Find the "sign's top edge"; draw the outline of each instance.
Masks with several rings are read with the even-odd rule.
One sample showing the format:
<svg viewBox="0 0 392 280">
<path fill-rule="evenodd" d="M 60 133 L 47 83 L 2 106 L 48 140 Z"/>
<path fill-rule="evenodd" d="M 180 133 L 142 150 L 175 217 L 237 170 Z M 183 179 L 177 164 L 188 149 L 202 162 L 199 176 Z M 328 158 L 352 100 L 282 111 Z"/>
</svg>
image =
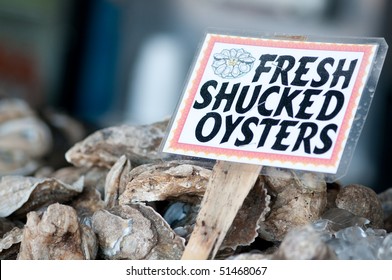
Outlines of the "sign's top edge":
<svg viewBox="0 0 392 280">
<path fill-rule="evenodd" d="M 385 48 L 388 48 L 388 45 L 386 41 L 383 37 L 370 37 L 348 36 L 324 36 L 308 34 L 303 34 L 268 32 L 249 32 L 228 30 L 212 29 L 208 29 L 205 33 L 206 36 L 210 35 L 225 36 L 230 36 L 263 39 L 279 40 L 286 41 L 299 41 L 304 42 L 308 41 L 312 42 L 331 43 L 363 44 L 376 44 Z"/>
</svg>

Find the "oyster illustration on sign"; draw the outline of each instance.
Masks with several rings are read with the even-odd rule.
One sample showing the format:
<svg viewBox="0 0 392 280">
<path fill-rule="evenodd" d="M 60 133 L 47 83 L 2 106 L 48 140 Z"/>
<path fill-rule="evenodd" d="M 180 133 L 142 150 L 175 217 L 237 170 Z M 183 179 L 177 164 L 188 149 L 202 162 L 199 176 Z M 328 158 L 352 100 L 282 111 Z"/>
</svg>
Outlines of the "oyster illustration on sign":
<svg viewBox="0 0 392 280">
<path fill-rule="evenodd" d="M 219 53 L 214 54 L 214 61 L 212 65 L 215 74 L 223 78 L 237 78 L 242 76 L 248 73 L 252 68 L 255 58 L 248 52 L 243 49 L 235 49 L 233 48 L 229 50 L 225 49 Z"/>
</svg>

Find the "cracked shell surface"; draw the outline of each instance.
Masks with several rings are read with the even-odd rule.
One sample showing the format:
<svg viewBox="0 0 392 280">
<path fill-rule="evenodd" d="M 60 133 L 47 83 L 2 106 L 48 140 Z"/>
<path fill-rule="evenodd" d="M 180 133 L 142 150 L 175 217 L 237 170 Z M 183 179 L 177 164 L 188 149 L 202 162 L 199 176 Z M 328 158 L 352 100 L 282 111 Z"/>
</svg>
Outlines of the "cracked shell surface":
<svg viewBox="0 0 392 280">
<path fill-rule="evenodd" d="M 166 128 L 169 121 L 163 121 L 154 124 L 137 126 L 127 125 L 106 128 L 97 131 L 90 135 L 82 141 L 75 144 L 65 155 L 68 162 L 80 167 L 82 166 L 87 167 L 97 166 L 109 168 L 124 154 L 133 164 L 138 165 L 151 162 L 155 160 L 162 159 L 162 155 L 159 155 L 158 151 L 161 141 L 165 135 Z"/>
<path fill-rule="evenodd" d="M 259 234 L 261 238 L 270 241 L 281 241 L 289 231 L 293 228 L 307 224 L 320 218 L 326 207 L 327 203 L 327 197 L 326 182 L 322 180 L 313 173 L 303 173 L 297 174 L 289 170 L 282 170 L 274 168 L 266 168 L 265 180 L 273 197 L 272 199 L 271 210 L 266 220 L 260 222 Z"/>
<path fill-rule="evenodd" d="M 162 163 L 142 165 L 135 168 L 129 173 L 129 181 L 126 186 L 125 190 L 119 197 L 120 204 L 125 204 L 134 202 L 145 201 L 180 200 L 180 201 L 191 202 L 199 201 L 205 192 L 208 181 L 211 174 L 211 170 L 200 166 L 195 161 L 171 161 Z"/>
<path fill-rule="evenodd" d="M 371 225 L 375 228 L 383 228 L 383 211 L 381 203 L 376 194 L 373 190 L 365 186 L 357 184 L 353 184 L 345 186 L 341 189 L 337 196 L 336 201 L 336 207 L 349 211 L 355 215 L 366 218 L 370 221 Z"/>
<path fill-rule="evenodd" d="M 180 259 L 184 248 L 184 240 L 176 235 L 170 227 L 158 213 L 150 207 L 140 204 L 134 204 L 132 205 L 120 205 L 107 210 L 101 210 L 95 213 L 92 219 L 92 226 L 95 233 L 97 234 L 100 246 L 100 249 L 106 259 L 130 259 L 134 260 L 163 259 Z"/>
<path fill-rule="evenodd" d="M 30 211 L 34 210 L 46 205 L 56 202 L 64 202 L 69 200 L 76 195 L 82 192 L 83 186 L 82 184 L 70 185 L 66 184 L 56 179 L 50 178 L 41 178 L 17 176 L 4 176 L 0 178 L 0 217 L 6 217 L 12 214 L 14 216 L 23 216 Z"/>
<path fill-rule="evenodd" d="M 72 260 L 95 259 L 94 251 L 96 253 L 96 245 L 95 236 L 91 229 L 80 224 L 75 210 L 72 207 L 56 203 L 49 206 L 42 216 L 42 218 L 35 212 L 30 212 L 27 216 L 27 221 L 23 233 L 20 250 L 18 255 L 18 259 L 25 260 Z"/>
</svg>

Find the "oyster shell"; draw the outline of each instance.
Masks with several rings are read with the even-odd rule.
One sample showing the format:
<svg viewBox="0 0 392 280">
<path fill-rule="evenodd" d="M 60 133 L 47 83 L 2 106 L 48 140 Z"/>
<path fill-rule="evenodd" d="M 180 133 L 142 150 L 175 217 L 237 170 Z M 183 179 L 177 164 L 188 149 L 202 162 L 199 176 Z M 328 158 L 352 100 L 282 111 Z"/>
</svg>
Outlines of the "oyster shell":
<svg viewBox="0 0 392 280">
<path fill-rule="evenodd" d="M 302 173 L 298 174 L 288 170 L 282 170 L 274 168 L 266 168 L 266 173 L 265 180 L 269 188 L 270 193 L 273 198 L 273 202 L 271 207 L 271 211 L 265 221 L 260 221 L 259 236 L 267 241 L 281 241 L 291 229 L 310 223 L 320 218 L 326 207 L 327 203 L 327 199 L 326 182 L 312 173 Z"/>
<path fill-rule="evenodd" d="M 243 246 L 250 245 L 258 235 L 259 224 L 264 221 L 266 216 L 270 211 L 270 197 L 264 187 L 264 182 L 260 176 L 253 187 L 253 188 L 245 199 L 225 237 L 220 249 L 230 248 L 234 250 L 239 246 Z"/>
<path fill-rule="evenodd" d="M 378 198 L 382 206 L 384 214 L 384 217 L 388 217 L 388 216 L 392 215 L 392 188 L 390 188 L 378 194 Z"/>
<path fill-rule="evenodd" d="M 22 237 L 20 251 L 17 259 L 24 260 L 30 259 L 35 260 L 43 259 L 50 260 L 58 260 L 67 259 L 71 260 L 95 259 L 96 245 L 95 236 L 91 229 L 83 225 L 79 224 L 76 212 L 72 207 L 56 203 L 49 206 L 41 219 L 36 212 L 30 212 L 27 216 L 27 220 Z"/>
<path fill-rule="evenodd" d="M 88 187 L 84 187 L 83 192 L 77 196 L 73 199 L 70 205 L 76 210 L 78 216 L 82 221 L 89 220 L 95 212 L 105 208 L 105 204 L 101 197 L 101 195 L 98 190 L 90 186 L 86 186 Z"/>
<path fill-rule="evenodd" d="M 105 204 L 107 208 L 111 208 L 118 204 L 119 194 L 124 192 L 126 188 L 126 184 L 128 183 L 130 175 L 131 167 L 130 161 L 123 155 L 112 167 L 107 175 L 105 183 Z"/>
<path fill-rule="evenodd" d="M 97 211 L 92 218 L 92 226 L 95 233 L 97 234 L 101 250 L 105 259 L 143 259 L 147 260 L 154 259 L 180 259 L 184 248 L 184 240 L 176 235 L 170 227 L 158 213 L 154 211 L 151 207 L 140 204 L 134 204 L 130 205 L 120 205 L 110 209 Z"/>
<path fill-rule="evenodd" d="M 14 227 L 14 228 L 6 233 L 0 240 L 0 259 L 3 260 L 12 259 L 16 259 L 18 253 L 20 248 L 20 245 L 23 233 L 23 229 L 17 228 L 19 227 Z"/>
<path fill-rule="evenodd" d="M 373 227 L 378 228 L 383 228 L 383 211 L 381 203 L 376 194 L 373 190 L 365 186 L 357 184 L 352 184 L 346 186 L 342 188 L 338 194 L 336 199 L 336 203 L 337 207 L 349 211 L 355 215 L 361 217 L 367 218 L 370 222 Z"/>
<path fill-rule="evenodd" d="M 105 207 L 104 202 L 102 199 L 103 185 L 107 173 L 107 169 L 94 167 L 92 168 L 66 167 L 54 172 L 49 176 L 71 185 L 78 184 L 83 184 L 83 190 L 81 193 L 74 197 L 70 205 L 76 210 L 78 215 L 83 221 L 88 220 L 97 211 Z"/>
<path fill-rule="evenodd" d="M 123 154 L 130 160 L 132 164 L 138 165 L 154 161 L 160 159 L 165 156 L 158 153 L 158 149 L 162 139 L 165 135 L 165 131 L 169 121 L 165 121 L 148 125 L 135 126 L 127 125 L 106 128 L 97 131 L 90 135 L 82 141 L 75 144 L 65 155 L 67 161 L 76 166 L 80 166 L 88 167 L 97 166 L 104 167 L 109 169 Z"/>
<path fill-rule="evenodd" d="M 0 218 L 0 237 L 1 237 L 6 233 L 10 231 L 12 229 L 17 226 L 15 222 L 12 221 L 5 218 Z"/>
<path fill-rule="evenodd" d="M 315 231 L 311 225 L 307 225 L 302 227 L 294 229 L 288 232 L 279 247 L 277 251 L 273 254 L 272 259 L 289 260 L 332 260 L 337 258 L 335 253 L 330 248 L 322 239 L 319 233 Z"/>
<path fill-rule="evenodd" d="M 98 190 L 102 197 L 104 197 L 104 192 L 106 180 L 107 175 L 109 170 L 105 168 L 95 167 L 88 169 L 84 174 L 84 178 L 85 186 L 88 187 L 93 187 Z"/>
<path fill-rule="evenodd" d="M 58 130 L 66 140 L 67 144 L 73 144 L 83 139 L 86 133 L 85 129 L 82 124 L 75 119 L 63 113 L 57 112 L 49 108 L 44 111 L 45 116 L 50 125 Z"/>
<path fill-rule="evenodd" d="M 5 150 L 15 150 L 23 152 L 30 157 L 35 158 L 42 157 L 49 151 L 52 144 L 52 138 L 50 130 L 44 122 L 35 117 L 26 117 L 28 118 L 12 119 L 4 123 L 0 123 L 0 149 Z"/>
<path fill-rule="evenodd" d="M 82 191 L 83 185 L 78 184 L 70 185 L 64 183 L 56 179 L 50 178 L 41 178 L 17 176 L 4 176 L 0 178 L 0 217 L 6 217 L 12 214 L 15 216 L 23 216 L 30 211 L 37 209 L 40 207 L 56 202 L 65 202 Z"/>
<path fill-rule="evenodd" d="M 78 182 L 83 181 L 84 187 L 92 187 L 98 190 L 102 197 L 104 193 L 105 183 L 106 177 L 108 173 L 108 169 L 104 168 L 94 167 L 90 168 L 70 167 L 64 167 L 52 173 L 47 177 L 55 178 L 65 183 L 72 185 Z M 83 180 L 80 179 L 83 178 Z"/>
<path fill-rule="evenodd" d="M 16 98 L 8 98 L 4 99 L 0 99 L 0 124 L 9 120 L 27 117 L 32 116 L 34 116 L 34 112 L 30 107 L 24 100 Z"/>
<path fill-rule="evenodd" d="M 209 178 L 211 174 L 211 170 L 198 166 L 196 162 L 179 160 L 181 161 L 172 161 L 155 164 L 142 165 L 135 168 L 129 173 L 129 181 L 124 192 L 120 196 L 119 200 L 120 204 L 125 204 L 142 201 L 149 201 L 176 200 L 194 203 L 200 201 L 206 189 Z"/>
<path fill-rule="evenodd" d="M 46 155 L 52 145 L 52 135 L 48 126 L 36 116 L 33 110 L 29 107 L 27 103 L 19 99 L 4 99 L 0 101 L 0 176 L 9 175 L 30 175 L 40 167 L 39 159 Z"/>
<path fill-rule="evenodd" d="M 381 203 L 383 209 L 384 215 L 384 227 L 387 231 L 388 232 L 392 232 L 392 188 L 390 188 L 379 194 L 378 193 L 378 197 Z"/>
<path fill-rule="evenodd" d="M 226 249 L 231 253 L 238 247 L 249 245 L 253 242 L 258 235 L 257 228 L 258 230 L 260 221 L 264 221 L 265 217 L 270 212 L 270 197 L 264 187 L 264 182 L 260 176 L 254 186 L 245 199 L 243 204 L 239 210 L 221 245 L 219 255 Z M 193 205 L 177 201 L 169 206 L 164 215 L 165 220 L 169 223 L 176 233 L 187 240 L 188 240 L 193 230 L 200 207 L 199 204 Z"/>
<path fill-rule="evenodd" d="M 27 175 L 31 174 L 38 169 L 40 165 L 38 161 L 31 158 L 25 153 L 23 151 L 15 150 L 4 149 L 0 149 L 0 176 L 11 175 Z"/>
</svg>

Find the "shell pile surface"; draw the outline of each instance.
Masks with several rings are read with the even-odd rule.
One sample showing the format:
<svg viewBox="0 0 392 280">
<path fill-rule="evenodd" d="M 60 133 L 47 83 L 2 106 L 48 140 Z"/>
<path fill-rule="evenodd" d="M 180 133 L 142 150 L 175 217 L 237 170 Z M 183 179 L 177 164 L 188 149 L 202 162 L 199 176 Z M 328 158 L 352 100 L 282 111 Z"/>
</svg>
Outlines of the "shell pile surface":
<svg viewBox="0 0 392 280">
<path fill-rule="evenodd" d="M 40 168 L 35 176 L 23 174 L 16 176 L 8 173 L 0 178 L 0 259 L 120 259 L 139 260 L 180 259 L 194 228 L 201 202 L 212 174 L 213 161 L 189 160 L 160 155 L 158 148 L 165 134 L 167 120 L 149 125 L 137 126 L 125 125 L 106 128 L 99 130 L 77 143 L 65 154 L 70 166 Z M 376 251 L 379 256 L 389 257 L 388 246 L 392 239 L 384 229 L 369 229 L 369 226 L 381 228 L 391 215 L 390 192 L 378 196 L 368 188 L 357 185 L 353 186 L 327 185 L 323 179 L 311 173 L 271 168 L 265 168 L 264 173 L 260 175 L 242 205 L 224 239 L 216 258 L 223 259 L 331 259 L 348 257 L 338 250 L 340 245 L 349 243 L 349 239 L 361 234 L 367 236 L 366 242 L 377 240 L 379 247 Z M 30 143 L 33 150 L 23 149 L 27 142 L 15 141 L 14 149 L 4 145 L 11 143 L 7 137 L 0 144 L 0 171 L 4 153 L 19 153 L 21 161 L 38 158 L 46 150 L 35 142 Z M 36 118 L 35 113 L 27 107 L 13 103 L 8 106 L 14 110 L 7 111 L 0 101 L 0 124 L 23 119 L 26 125 L 26 118 Z M 70 130 L 71 138 L 75 140 L 80 137 L 78 128 Z M 354 246 L 347 249 L 352 255 L 358 248 Z M 57 119 L 57 125 L 61 127 L 61 118 Z M 27 127 L 21 125 L 24 131 L 29 134 Z"/>
</svg>

